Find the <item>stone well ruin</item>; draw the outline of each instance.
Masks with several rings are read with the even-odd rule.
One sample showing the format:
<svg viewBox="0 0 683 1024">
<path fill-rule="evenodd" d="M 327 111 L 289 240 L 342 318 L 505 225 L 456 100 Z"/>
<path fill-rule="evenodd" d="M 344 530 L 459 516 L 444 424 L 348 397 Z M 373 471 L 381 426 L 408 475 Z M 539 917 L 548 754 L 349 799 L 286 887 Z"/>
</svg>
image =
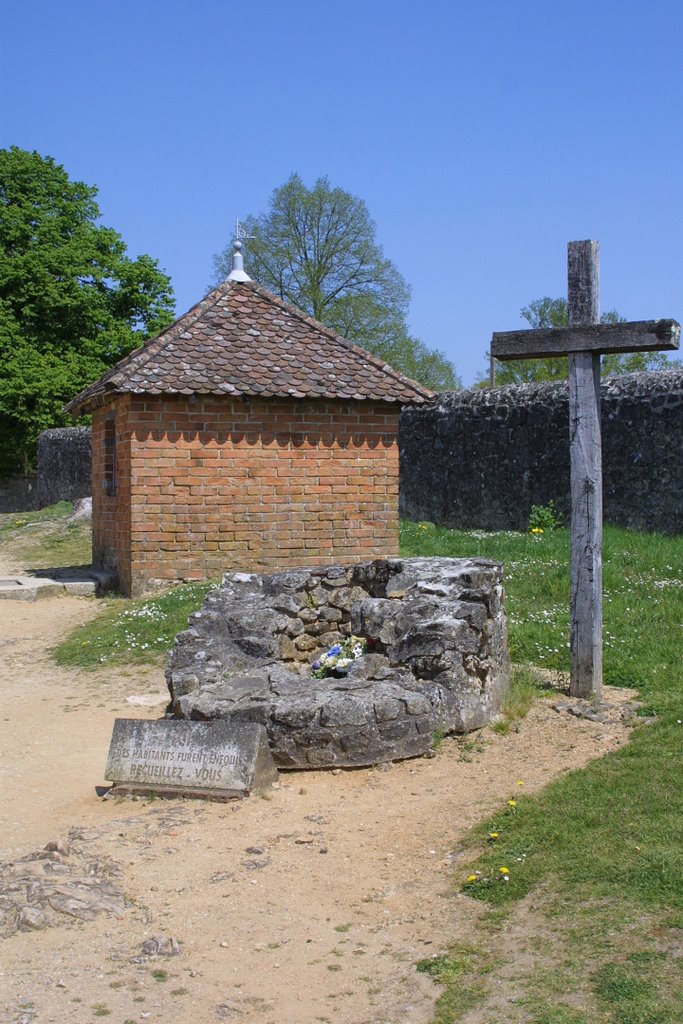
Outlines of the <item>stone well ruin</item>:
<svg viewBox="0 0 683 1024">
<path fill-rule="evenodd" d="M 481 727 L 496 717 L 510 678 L 501 564 L 483 559 L 411 558 L 266 574 L 226 573 L 221 586 L 209 593 L 201 610 L 191 616 L 189 628 L 177 636 L 167 670 L 173 717 L 203 720 L 220 718 L 261 723 L 266 727 L 274 758 L 279 767 L 304 768 L 365 765 L 424 754 L 431 747 L 436 730 L 461 733 Z M 311 665 L 323 652 L 352 634 L 367 639 L 368 650 L 337 677 L 312 678 Z"/>
</svg>

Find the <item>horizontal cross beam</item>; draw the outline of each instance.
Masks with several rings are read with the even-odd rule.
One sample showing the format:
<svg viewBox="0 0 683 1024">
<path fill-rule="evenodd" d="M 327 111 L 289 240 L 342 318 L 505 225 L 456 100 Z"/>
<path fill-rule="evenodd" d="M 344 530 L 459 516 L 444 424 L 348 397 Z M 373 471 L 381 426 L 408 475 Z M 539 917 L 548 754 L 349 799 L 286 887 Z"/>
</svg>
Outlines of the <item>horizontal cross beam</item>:
<svg viewBox="0 0 683 1024">
<path fill-rule="evenodd" d="M 641 321 L 504 332 L 492 333 L 491 356 L 500 361 L 561 356 L 574 352 L 616 353 L 623 352 L 675 350 L 679 348 L 681 328 L 676 321 L 668 319 Z"/>
</svg>

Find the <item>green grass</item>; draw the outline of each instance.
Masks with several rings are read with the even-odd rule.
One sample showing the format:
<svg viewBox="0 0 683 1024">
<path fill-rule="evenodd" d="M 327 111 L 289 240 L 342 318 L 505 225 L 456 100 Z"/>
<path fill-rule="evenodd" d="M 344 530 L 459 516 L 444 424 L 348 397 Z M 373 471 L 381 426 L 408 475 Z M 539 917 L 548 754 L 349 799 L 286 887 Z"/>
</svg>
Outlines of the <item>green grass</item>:
<svg viewBox="0 0 683 1024">
<path fill-rule="evenodd" d="M 91 528 L 88 522 L 68 523 L 67 518 L 73 507 L 70 502 L 60 502 L 44 509 L 18 514 L 5 514 L 0 517 L 0 546 L 17 561 L 21 561 L 28 567 L 38 569 L 91 564 Z"/>
<path fill-rule="evenodd" d="M 103 664 L 152 663 L 161 659 L 172 645 L 175 634 L 187 628 L 189 616 L 200 608 L 207 592 L 215 583 L 178 585 L 158 598 L 136 600 L 109 598 L 102 600 L 103 611 L 99 617 L 77 628 L 52 652 L 57 664 L 87 668 L 98 668 Z"/>
<path fill-rule="evenodd" d="M 606 525 L 603 543 L 604 678 L 608 684 L 641 688 L 647 699 L 668 700 L 667 695 L 680 689 L 679 667 L 683 642 L 683 537 L 665 537 L 655 534 L 641 534 Z M 543 535 L 537 540 L 527 533 L 506 532 L 487 534 L 480 531 L 454 531 L 428 524 L 401 523 L 401 550 L 403 555 L 440 555 L 452 557 L 485 557 L 504 562 L 511 661 L 550 669 L 569 670 L 569 531 L 563 528 Z"/>
<path fill-rule="evenodd" d="M 96 668 L 106 664 L 154 663 L 160 661 L 171 646 L 176 633 L 187 628 L 188 616 L 200 607 L 212 583 L 180 585 L 153 599 L 131 600 L 113 596 L 101 601 L 101 614 L 94 620 L 76 629 L 52 652 L 58 664 L 86 668 Z M 0 516 L 0 544 L 16 559 L 20 559 L 33 568 L 89 564 L 91 556 L 91 531 L 89 523 L 70 524 L 65 520 L 72 510 L 71 502 L 62 502 L 39 511 Z"/>
<path fill-rule="evenodd" d="M 429 975 L 439 984 L 445 987 L 445 991 L 439 1000 L 434 1024 L 448 1024 L 479 1004 L 485 992 L 484 978 L 496 965 L 490 954 L 485 949 L 462 945 L 451 947 L 447 954 L 418 961 L 417 970 Z"/>
<path fill-rule="evenodd" d="M 20 513 L 3 513 L 0 517 L 0 532 L 19 530 L 29 524 L 42 523 L 65 518 L 73 509 L 73 505 L 66 501 L 61 501 L 53 505 L 42 509 Z"/>
<path fill-rule="evenodd" d="M 606 684 L 631 686 L 640 692 L 644 714 L 657 716 L 653 724 L 639 725 L 624 748 L 560 778 L 532 799 L 510 784 L 516 806 L 505 805 L 470 835 L 473 862 L 453 883 L 489 907 L 472 938 L 475 951 L 460 946 L 421 966 L 444 986 L 435 1021 L 454 1024 L 475 1006 L 492 1011 L 481 1020 L 525 1024 L 669 1024 L 679 1021 L 683 995 L 680 953 L 683 940 L 683 790 L 680 771 L 683 731 L 683 539 L 604 528 L 604 675 Z M 499 732 L 516 728 L 540 689 L 538 669 L 568 671 L 568 531 L 561 529 L 542 534 L 459 532 L 424 524 L 401 524 L 402 555 L 482 556 L 504 562 L 511 656 L 517 666 Z M 54 653 L 60 663 L 87 666 L 160 658 L 203 600 L 209 584 L 178 587 L 153 601 L 106 600 L 102 617 L 73 633 Z M 519 944 L 534 966 L 513 972 L 498 948 L 501 932 L 517 923 L 532 900 L 548 934 L 539 940 L 533 929 Z M 465 873 L 479 871 L 478 882 L 463 885 Z M 509 882 L 501 881 L 500 866 L 508 867 Z M 496 841 L 486 841 L 491 831 L 499 833 Z"/>
<path fill-rule="evenodd" d="M 549 685 L 533 668 L 526 666 L 512 665 L 510 687 L 502 707 L 500 719 L 492 725 L 493 731 L 499 734 L 506 735 L 513 729 L 519 729 L 519 724 L 526 716 L 534 703 L 540 696 L 548 693 L 550 689 Z"/>
<path fill-rule="evenodd" d="M 636 687 L 644 704 L 643 713 L 657 716 L 655 723 L 637 726 L 625 748 L 559 778 L 533 799 L 511 791 L 517 806 L 506 806 L 471 833 L 470 847 L 482 852 L 454 882 L 470 896 L 507 911 L 518 921 L 531 900 L 538 907 L 553 938 L 546 953 L 539 951 L 536 969 L 507 982 L 511 995 L 502 1020 L 529 1024 L 675 1024 L 683 1004 L 683 974 L 680 960 L 683 936 L 683 789 L 681 779 L 683 737 L 683 539 L 604 528 L 604 677 L 607 684 Z M 558 530 L 534 540 L 529 534 L 449 531 L 426 524 L 402 524 L 402 553 L 489 557 L 503 562 L 513 662 L 568 671 L 568 531 Z M 453 988 L 476 981 L 475 970 L 460 974 L 456 985 L 446 981 L 445 1000 Z M 480 993 L 480 1006 L 493 1006 L 492 987 Z M 464 1013 L 457 1008 L 445 1019 L 456 1023 Z M 478 872 L 477 882 L 463 885 L 465 874 Z M 509 868 L 509 882 L 502 881 L 499 867 Z M 497 935 L 488 931 L 488 943 L 495 949 Z M 486 841 L 489 832 L 499 833 L 496 842 Z"/>
</svg>

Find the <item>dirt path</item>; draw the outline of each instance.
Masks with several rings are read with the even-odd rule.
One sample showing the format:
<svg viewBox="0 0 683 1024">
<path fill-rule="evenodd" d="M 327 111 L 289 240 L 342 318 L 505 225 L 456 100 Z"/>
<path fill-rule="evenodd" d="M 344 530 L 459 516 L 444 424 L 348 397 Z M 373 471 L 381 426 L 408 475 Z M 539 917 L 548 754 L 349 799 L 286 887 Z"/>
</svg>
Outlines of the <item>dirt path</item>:
<svg viewBox="0 0 683 1024">
<path fill-rule="evenodd" d="M 129 902 L 121 912 L 42 930 L 20 932 L 0 941 L 5 972 L 0 989 L 0 1020 L 20 1024 L 85 1024 L 102 1015 L 117 1024 L 157 1021 L 192 1024 L 223 1020 L 260 1024 L 427 1024 L 438 992 L 428 976 L 415 972 L 415 962 L 466 936 L 481 907 L 452 887 L 464 874 L 457 846 L 466 829 L 520 791 L 532 794 L 559 773 L 581 765 L 625 742 L 627 730 L 559 716 L 543 701 L 516 732 L 502 737 L 488 730 L 477 736 L 478 753 L 448 739 L 435 759 L 409 761 L 383 769 L 285 774 L 271 795 L 228 805 L 175 801 L 119 802 L 97 798 L 114 717 L 159 717 L 166 697 L 162 670 L 105 670 L 93 673 L 59 669 L 49 660 L 50 647 L 78 623 L 98 613 L 96 600 L 65 598 L 30 603 L 0 602 L 0 683 L 2 691 L 0 858 L 11 861 L 71 834 L 71 852 L 56 862 L 105 864 Z M 142 943 L 160 933 L 178 940 L 182 954 L 168 959 L 140 958 Z"/>
</svg>

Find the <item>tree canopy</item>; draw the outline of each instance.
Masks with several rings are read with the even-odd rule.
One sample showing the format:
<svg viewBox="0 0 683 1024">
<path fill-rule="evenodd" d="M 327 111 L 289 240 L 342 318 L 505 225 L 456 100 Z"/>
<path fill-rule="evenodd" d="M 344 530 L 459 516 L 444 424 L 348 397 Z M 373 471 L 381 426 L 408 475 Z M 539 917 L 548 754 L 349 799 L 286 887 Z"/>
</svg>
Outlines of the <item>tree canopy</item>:
<svg viewBox="0 0 683 1024">
<path fill-rule="evenodd" d="M 0 476 L 29 469 L 34 461 L 37 436 L 43 429 L 66 424 L 62 405 L 134 347 L 169 324 L 173 318 L 173 294 L 169 278 L 148 254 L 129 259 L 122 237 L 112 229 L 98 224 L 97 188 L 69 179 L 67 172 L 50 157 L 13 147 L 0 151 Z"/>
<path fill-rule="evenodd" d="M 376 240 L 376 229 L 364 201 L 337 187 L 333 187 L 326 176 L 318 179 L 310 190 L 295 173 L 273 192 L 268 211 L 258 216 L 249 216 L 243 223 L 246 270 L 251 277 L 283 299 L 350 340 L 385 359 L 397 369 L 437 391 L 459 386 L 454 366 L 441 351 L 431 349 L 410 334 L 406 322 L 411 289 Z M 216 281 L 224 280 L 231 270 L 232 245 L 215 257 Z"/>
<path fill-rule="evenodd" d="M 501 361 L 496 363 L 495 384 L 500 385 L 560 380 L 568 377 L 568 358 L 564 356 L 538 359 Z M 631 353 L 608 353 L 601 357 L 601 375 L 606 376 L 638 371 L 667 369 L 678 363 L 672 363 L 661 352 L 635 352 Z M 551 298 L 547 296 L 536 300 L 521 309 L 520 314 L 529 324 L 532 329 L 568 326 L 568 304 L 565 298 Z M 602 314 L 601 323 L 620 323 L 626 319 L 613 309 Z M 490 380 L 482 374 L 478 382 L 480 386 L 487 386 Z"/>
</svg>

